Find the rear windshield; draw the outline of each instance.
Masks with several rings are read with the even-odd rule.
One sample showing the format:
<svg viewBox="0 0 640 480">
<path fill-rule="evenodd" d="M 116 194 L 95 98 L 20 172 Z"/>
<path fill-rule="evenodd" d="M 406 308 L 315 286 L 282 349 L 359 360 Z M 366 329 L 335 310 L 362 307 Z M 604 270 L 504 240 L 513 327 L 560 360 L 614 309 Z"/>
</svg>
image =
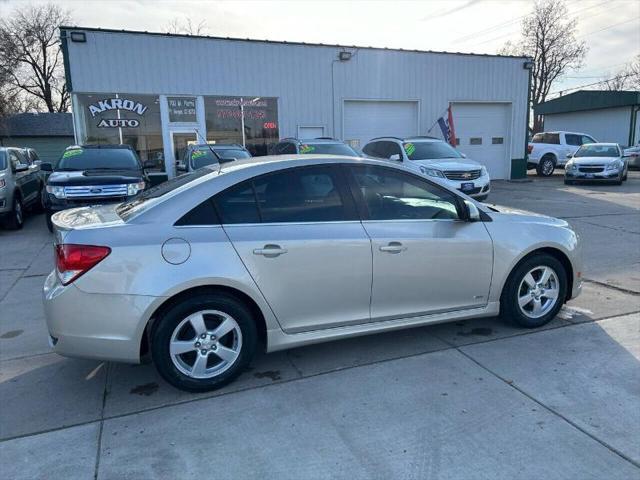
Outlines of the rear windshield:
<svg viewBox="0 0 640 480">
<path fill-rule="evenodd" d="M 135 153 L 131 150 L 123 148 L 74 148 L 64 152 L 55 169 L 61 171 L 70 170 L 104 169 L 113 170 L 132 170 L 141 169 L 140 163 Z"/>
<path fill-rule="evenodd" d="M 613 146 L 597 145 L 591 144 L 589 145 L 584 145 L 579 148 L 574 155 L 574 157 L 616 157 L 620 156 L 617 146 Z"/>
<path fill-rule="evenodd" d="M 214 169 L 203 168 L 179 176 L 159 184 L 145 191 L 133 200 L 119 205 L 116 210 L 117 214 L 125 221 L 146 210 L 155 204 L 163 197 L 183 187 L 198 179 L 215 172 Z"/>
<path fill-rule="evenodd" d="M 0 150 L 0 170 L 5 170 L 7 167 L 6 159 L 6 155 L 4 150 Z"/>
<path fill-rule="evenodd" d="M 348 145 L 340 143 L 308 143 L 300 145 L 300 154 L 325 154 L 349 156 L 359 156 L 355 150 Z"/>
<path fill-rule="evenodd" d="M 428 142 L 404 143 L 403 147 L 407 156 L 411 160 L 424 160 L 450 158 L 462 158 L 462 155 L 447 143 L 437 141 L 435 142 Z"/>
<path fill-rule="evenodd" d="M 202 147 L 192 152 L 191 159 L 192 168 L 195 169 L 201 168 L 205 166 L 218 163 L 217 159 L 208 147 Z M 246 151 L 242 149 L 233 149 L 229 148 L 223 149 L 212 147 L 215 153 L 220 157 L 224 159 L 239 159 L 250 158 L 251 155 Z"/>
<path fill-rule="evenodd" d="M 560 144 L 560 139 L 558 133 L 538 133 L 533 136 L 531 143 L 537 143 L 556 144 Z"/>
</svg>

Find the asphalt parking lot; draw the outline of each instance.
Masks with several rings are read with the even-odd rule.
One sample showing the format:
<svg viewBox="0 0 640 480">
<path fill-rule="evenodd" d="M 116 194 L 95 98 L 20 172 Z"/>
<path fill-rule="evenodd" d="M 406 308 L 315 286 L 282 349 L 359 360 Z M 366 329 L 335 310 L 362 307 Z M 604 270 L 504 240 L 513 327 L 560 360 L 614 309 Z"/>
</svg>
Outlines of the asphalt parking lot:
<svg viewBox="0 0 640 480">
<path fill-rule="evenodd" d="M 632 172 L 623 187 L 599 185 L 565 186 L 560 175 L 524 183 L 494 182 L 490 202 L 566 218 L 584 240 L 584 294 L 566 305 L 555 320 L 541 330 L 523 331 L 494 318 L 452 323 L 359 338 L 259 356 L 237 382 L 220 391 L 197 395 L 181 392 L 164 383 L 150 365 L 132 366 L 62 358 L 49 352 L 40 295 L 42 283 L 52 267 L 51 239 L 42 215 L 29 217 L 22 232 L 0 231 L 0 470 L 3 478 L 123 479 L 172 478 L 351 478 L 534 479 L 547 478 L 640 479 L 640 172 Z"/>
</svg>

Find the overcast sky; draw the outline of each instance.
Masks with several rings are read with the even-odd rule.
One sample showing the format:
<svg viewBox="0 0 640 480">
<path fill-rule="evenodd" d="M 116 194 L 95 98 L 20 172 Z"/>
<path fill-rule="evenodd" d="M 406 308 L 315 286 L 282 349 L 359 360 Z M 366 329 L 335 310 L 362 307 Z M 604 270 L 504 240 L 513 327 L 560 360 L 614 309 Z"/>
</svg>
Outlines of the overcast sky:
<svg viewBox="0 0 640 480">
<path fill-rule="evenodd" d="M 166 32 L 171 19 L 191 18 L 195 23 L 205 20 L 207 35 L 260 39 L 280 40 L 459 52 L 496 53 L 507 40 L 517 40 L 522 17 L 531 10 L 533 2 L 526 0 L 489 0 L 357 1 L 305 0 L 293 1 L 101 0 L 60 0 L 55 2 L 70 10 L 75 24 L 79 26 Z M 552 89 L 556 90 L 591 83 L 609 77 L 640 52 L 640 0 L 569 0 L 567 4 L 570 18 L 578 23 L 578 36 L 587 42 L 589 49 L 584 68 L 570 74 Z M 0 0 L 0 17 L 7 15 L 12 8 L 24 4 L 27 0 Z"/>
</svg>

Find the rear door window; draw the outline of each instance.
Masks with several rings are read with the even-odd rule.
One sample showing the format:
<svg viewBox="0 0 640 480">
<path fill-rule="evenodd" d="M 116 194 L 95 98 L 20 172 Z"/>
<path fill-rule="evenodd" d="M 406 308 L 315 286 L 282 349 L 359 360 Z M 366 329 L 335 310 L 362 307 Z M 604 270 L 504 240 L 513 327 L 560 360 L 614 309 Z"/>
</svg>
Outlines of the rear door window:
<svg viewBox="0 0 640 480">
<path fill-rule="evenodd" d="M 346 202 L 340 178 L 340 169 L 334 166 L 315 166 L 291 169 L 265 175 L 231 188 L 216 196 L 215 203 L 224 224 L 254 223 L 282 223 L 321 222 L 352 220 L 356 218 L 354 208 L 351 203 Z"/>
<path fill-rule="evenodd" d="M 575 134 L 565 134 L 565 138 L 566 142 L 567 145 L 578 146 L 582 145 L 583 141 L 582 140 L 582 136 Z"/>
<path fill-rule="evenodd" d="M 380 156 L 378 153 L 378 148 L 381 142 L 372 142 L 368 144 L 363 148 L 363 153 L 364 153 L 369 156 L 374 157 L 380 158 Z"/>
<path fill-rule="evenodd" d="M 559 145 L 560 143 L 560 135 L 557 133 L 545 133 L 544 136 L 544 141 L 543 143 L 551 144 L 555 144 Z"/>
</svg>

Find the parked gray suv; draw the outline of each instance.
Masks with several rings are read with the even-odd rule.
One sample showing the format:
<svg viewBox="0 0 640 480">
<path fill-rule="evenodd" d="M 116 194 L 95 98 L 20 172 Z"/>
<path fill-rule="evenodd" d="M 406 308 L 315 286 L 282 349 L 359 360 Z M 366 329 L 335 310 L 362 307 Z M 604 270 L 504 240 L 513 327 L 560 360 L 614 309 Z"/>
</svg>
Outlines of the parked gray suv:
<svg viewBox="0 0 640 480">
<path fill-rule="evenodd" d="M 29 165 L 29 161 L 25 157 L 21 148 L 0 147 L 0 217 L 8 228 L 19 229 L 23 226 L 25 209 L 31 207 L 39 210 L 42 206 L 41 198 L 42 182 L 39 176 L 39 166 L 34 164 Z"/>
</svg>

